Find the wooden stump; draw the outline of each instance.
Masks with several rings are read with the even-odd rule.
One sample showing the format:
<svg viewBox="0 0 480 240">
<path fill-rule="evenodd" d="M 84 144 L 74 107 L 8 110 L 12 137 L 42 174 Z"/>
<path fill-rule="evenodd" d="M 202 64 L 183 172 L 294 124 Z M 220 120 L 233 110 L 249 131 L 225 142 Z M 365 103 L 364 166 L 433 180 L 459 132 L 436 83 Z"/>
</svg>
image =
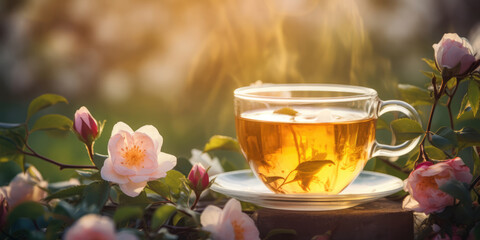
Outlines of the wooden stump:
<svg viewBox="0 0 480 240">
<path fill-rule="evenodd" d="M 331 235 L 330 239 L 372 239 L 376 240 L 381 239 L 413 239 L 414 234 L 413 213 L 410 211 L 404 211 L 401 207 L 401 202 L 393 201 L 385 199 L 381 199 L 374 202 L 368 203 L 351 208 L 340 210 L 311 212 L 305 211 L 293 211 L 269 209 L 265 208 L 257 210 L 252 216 L 260 232 L 262 238 L 266 236 L 271 230 L 280 228 L 296 230 L 297 234 L 293 239 L 312 239 L 313 236 L 325 234 L 327 231 L 331 231 Z M 283 238 L 273 238 L 276 239 L 292 239 L 286 236 Z"/>
</svg>

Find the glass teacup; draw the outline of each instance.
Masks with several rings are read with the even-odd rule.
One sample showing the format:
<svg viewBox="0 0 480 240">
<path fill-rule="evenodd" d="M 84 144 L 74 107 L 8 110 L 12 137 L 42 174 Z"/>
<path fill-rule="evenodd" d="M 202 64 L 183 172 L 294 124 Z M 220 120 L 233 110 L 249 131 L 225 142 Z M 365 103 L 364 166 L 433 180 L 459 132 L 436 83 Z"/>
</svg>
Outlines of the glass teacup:
<svg viewBox="0 0 480 240">
<path fill-rule="evenodd" d="M 378 116 L 388 112 L 397 111 L 416 121 L 421 122 L 418 114 L 413 107 L 402 101 L 381 101 L 373 89 L 357 86 L 326 84 L 272 84 L 239 88 L 234 91 L 236 126 L 237 137 L 245 157 L 254 173 L 268 188 L 277 193 L 301 193 L 338 194 L 356 178 L 370 158 L 376 156 L 396 157 L 407 153 L 415 147 L 419 138 L 395 146 L 380 144 L 375 139 L 376 121 Z"/>
</svg>

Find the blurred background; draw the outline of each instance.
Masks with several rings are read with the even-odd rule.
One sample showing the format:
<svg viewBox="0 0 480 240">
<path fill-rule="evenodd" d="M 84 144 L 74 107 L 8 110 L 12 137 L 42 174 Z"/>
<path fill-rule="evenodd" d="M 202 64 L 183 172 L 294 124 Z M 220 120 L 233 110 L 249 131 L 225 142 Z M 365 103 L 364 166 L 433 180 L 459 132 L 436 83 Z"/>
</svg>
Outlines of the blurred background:
<svg viewBox="0 0 480 240">
<path fill-rule="evenodd" d="M 382 99 L 398 99 L 397 84 L 402 83 L 423 86 L 430 81 L 420 71 L 429 69 L 420 58 L 433 58 L 432 44 L 438 42 L 445 32 L 456 32 L 461 36 L 469 38 L 474 47 L 480 50 L 480 0 L 455 1 L 451 0 L 262 0 L 145 0 L 141 1 L 71 0 L 25 0 L 7 1 L 0 1 L 0 122 L 24 122 L 29 101 L 42 93 L 55 93 L 65 96 L 71 103 L 57 106 L 48 111 L 62 113 L 73 118 L 74 111 L 84 104 L 98 120 L 107 119 L 107 124 L 103 135 L 95 145 L 96 152 L 106 154 L 111 130 L 116 121 L 124 121 L 135 129 L 147 124 L 155 125 L 164 138 L 163 152 L 189 158 L 191 148 L 202 148 L 212 135 L 219 134 L 235 137 L 232 93 L 235 88 L 252 84 L 258 80 L 268 83 L 300 82 L 305 83 L 336 83 L 360 85 L 375 88 Z M 33 133 L 30 144 L 41 153 L 64 163 L 88 164 L 88 157 L 83 146 L 73 134 L 59 138 Z M 53 181 L 71 174 L 40 164 L 40 172 L 53 171 L 60 174 L 43 174 L 46 178 Z"/>
</svg>

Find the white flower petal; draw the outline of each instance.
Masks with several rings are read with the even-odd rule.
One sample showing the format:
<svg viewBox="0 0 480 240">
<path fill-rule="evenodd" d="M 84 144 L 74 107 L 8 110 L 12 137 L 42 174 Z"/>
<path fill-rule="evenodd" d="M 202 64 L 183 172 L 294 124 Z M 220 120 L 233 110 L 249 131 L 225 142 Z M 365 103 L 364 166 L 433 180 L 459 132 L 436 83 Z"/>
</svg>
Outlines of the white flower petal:
<svg viewBox="0 0 480 240">
<path fill-rule="evenodd" d="M 131 197 L 135 197 L 139 195 L 147 184 L 147 182 L 133 183 L 135 182 L 127 182 L 129 183 L 119 185 L 122 192 Z"/>
<path fill-rule="evenodd" d="M 124 184 L 129 182 L 127 181 L 129 181 L 127 177 L 116 173 L 116 171 L 114 170 L 111 158 L 107 158 L 105 161 L 103 166 L 101 170 L 101 177 L 105 180 L 120 184 Z"/>
<path fill-rule="evenodd" d="M 177 163 L 177 158 L 174 156 L 173 155 L 161 152 L 158 155 L 158 169 L 163 172 L 163 171 L 165 172 L 174 168 Z"/>
<path fill-rule="evenodd" d="M 143 126 L 136 131 L 138 133 L 143 133 L 150 137 L 153 141 L 155 145 L 155 150 L 156 148 L 159 152 L 161 148 L 163 143 L 163 138 L 155 127 L 151 125 L 146 125 L 144 126 Z"/>
<path fill-rule="evenodd" d="M 125 123 L 120 121 L 115 124 L 112 130 L 112 132 L 111 136 L 113 136 L 121 132 L 122 131 L 124 131 L 128 133 L 133 134 L 134 131 L 126 124 Z"/>
<path fill-rule="evenodd" d="M 218 207 L 211 205 L 210 205 L 205 208 L 200 217 L 200 221 L 203 226 L 212 225 L 217 225 L 219 224 L 222 213 L 222 210 Z"/>
</svg>

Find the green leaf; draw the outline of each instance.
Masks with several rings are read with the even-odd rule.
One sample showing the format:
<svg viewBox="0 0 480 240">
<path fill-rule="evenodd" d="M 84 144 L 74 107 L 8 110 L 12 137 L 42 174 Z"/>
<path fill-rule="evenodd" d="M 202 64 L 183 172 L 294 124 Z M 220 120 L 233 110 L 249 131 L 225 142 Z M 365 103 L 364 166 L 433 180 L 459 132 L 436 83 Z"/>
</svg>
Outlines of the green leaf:
<svg viewBox="0 0 480 240">
<path fill-rule="evenodd" d="M 52 240 L 61 239 L 62 231 L 64 228 L 65 223 L 63 220 L 57 219 L 51 219 L 48 223 L 48 225 L 46 229 L 45 238 L 47 240 Z"/>
<path fill-rule="evenodd" d="M 203 152 L 207 152 L 215 150 L 222 150 L 233 151 L 241 153 L 240 147 L 238 142 L 237 140 L 227 136 L 217 135 L 215 135 L 211 137 L 209 141 L 205 146 Z"/>
<path fill-rule="evenodd" d="M 83 198 L 80 204 L 79 214 L 82 215 L 85 213 L 98 213 L 102 209 L 106 202 L 108 198 L 110 189 L 109 183 L 105 181 L 96 181 L 91 183 L 84 188 L 83 194 Z"/>
<path fill-rule="evenodd" d="M 103 167 L 104 163 L 104 162 L 108 157 L 108 155 L 104 155 L 96 153 L 94 153 L 93 160 L 94 163 L 97 168 L 97 169 L 101 169 Z"/>
<path fill-rule="evenodd" d="M 436 65 L 435 61 L 430 59 L 424 58 L 421 59 L 433 70 L 436 71 L 438 71 L 437 65 Z"/>
<path fill-rule="evenodd" d="M 459 202 L 470 208 L 472 203 L 471 197 L 468 184 L 464 183 L 461 182 L 455 179 L 451 179 L 444 183 L 443 185 L 439 186 L 439 189 L 457 199 L 461 201 Z"/>
<path fill-rule="evenodd" d="M 117 225 L 125 223 L 129 221 L 130 220 L 138 219 L 142 218 L 143 214 L 143 209 L 137 206 L 122 206 L 124 207 L 119 207 L 115 212 L 113 218 L 114 221 Z"/>
<path fill-rule="evenodd" d="M 188 193 L 188 189 L 185 185 L 186 178 L 183 174 L 175 170 L 171 170 L 167 172 L 166 177 L 155 181 L 148 182 L 148 186 L 151 190 L 155 192 L 164 198 L 173 201 L 177 201 L 181 197 L 182 193 Z"/>
<path fill-rule="evenodd" d="M 469 127 L 465 127 L 460 130 L 456 131 L 455 133 L 457 137 L 458 141 L 464 145 L 464 147 L 473 146 L 480 146 L 480 134 L 476 129 Z"/>
<path fill-rule="evenodd" d="M 405 84 L 398 84 L 398 88 L 401 96 L 401 98 L 415 106 L 422 105 L 432 105 L 432 98 L 429 91 L 418 87 L 413 85 Z"/>
<path fill-rule="evenodd" d="M 132 205 L 138 206 L 144 208 L 148 205 L 151 204 L 151 201 L 149 200 L 145 191 L 142 191 L 139 195 L 135 197 L 131 197 L 127 195 L 122 192 L 119 195 L 119 205 L 124 206 L 134 206 Z"/>
<path fill-rule="evenodd" d="M 480 104 L 480 86 L 474 81 L 470 81 L 467 92 L 468 100 L 469 103 L 472 109 L 474 116 L 475 118 L 476 116 L 477 111 L 478 112 Z"/>
<path fill-rule="evenodd" d="M 3 123 L 0 129 L 0 162 L 15 161 L 22 169 L 22 171 L 25 171 L 25 156 L 19 150 L 25 149 L 25 144 L 26 132 L 25 125 L 21 124 L 9 124 Z"/>
<path fill-rule="evenodd" d="M 68 101 L 62 96 L 54 94 L 45 94 L 33 99 L 28 108 L 27 115 L 27 121 L 36 113 L 41 110 L 61 102 L 67 103 L 68 105 Z"/>
<path fill-rule="evenodd" d="M 274 111 L 273 113 L 286 115 L 295 116 L 299 113 L 295 110 L 291 108 L 287 107 L 284 107 L 280 109 Z"/>
<path fill-rule="evenodd" d="M 457 119 L 459 119 L 467 112 L 471 111 L 471 108 L 468 99 L 468 94 L 464 95 L 462 100 L 459 112 L 457 116 Z"/>
<path fill-rule="evenodd" d="M 53 199 L 60 198 L 65 198 L 72 197 L 77 195 L 81 195 L 84 191 L 87 185 L 77 185 L 79 186 L 75 186 L 60 190 L 52 194 L 45 198 L 46 201 L 49 201 Z"/>
<path fill-rule="evenodd" d="M 425 146 L 425 150 L 427 154 L 431 159 L 438 160 L 442 160 L 447 158 L 446 154 L 441 150 L 433 146 Z M 417 147 L 417 150 L 410 155 L 410 157 L 405 165 L 406 168 L 410 170 L 413 170 L 415 162 L 417 159 L 419 153 L 419 149 Z"/>
<path fill-rule="evenodd" d="M 63 200 L 60 200 L 56 205 L 53 211 L 53 213 L 69 217 L 69 218 L 73 218 L 75 211 L 75 207 L 73 206 L 69 203 Z"/>
<path fill-rule="evenodd" d="M 452 78 L 447 81 L 447 88 L 449 89 L 453 89 L 457 84 L 457 78 L 455 77 Z"/>
<path fill-rule="evenodd" d="M 261 177 L 264 178 L 264 182 L 267 184 L 269 184 L 276 181 L 281 180 L 285 179 L 284 178 L 280 176 L 266 176 L 260 173 Z"/>
<path fill-rule="evenodd" d="M 424 131 L 418 122 L 414 121 L 415 120 L 404 118 L 400 118 L 402 119 L 397 119 L 391 122 L 391 127 L 396 138 L 396 140 L 402 142 L 413 139 L 425 133 L 424 132 Z"/>
<path fill-rule="evenodd" d="M 431 134 L 432 142 L 431 140 L 432 145 L 440 149 L 445 150 L 450 150 L 453 148 L 457 147 L 458 143 L 455 133 L 453 130 L 447 127 L 441 127 L 437 132 L 436 134 Z"/>
<path fill-rule="evenodd" d="M 389 129 L 389 125 L 388 124 L 384 119 L 380 118 L 377 119 L 376 128 L 377 130 L 384 129 L 388 130 Z"/>
<path fill-rule="evenodd" d="M 335 164 L 333 161 L 329 160 L 315 160 L 311 161 L 308 161 L 300 163 L 295 169 L 296 170 L 300 172 L 307 173 L 315 173 L 319 171 L 322 167 L 328 164 Z"/>
<path fill-rule="evenodd" d="M 177 211 L 176 207 L 175 207 L 171 205 L 165 204 L 156 209 L 152 217 L 151 224 L 151 228 L 153 229 L 157 229 L 164 224 L 166 224 L 173 214 Z"/>
<path fill-rule="evenodd" d="M 72 127 L 73 123 L 70 119 L 65 116 L 58 114 L 49 114 L 43 116 L 36 120 L 31 130 L 31 132 L 37 131 L 40 130 L 50 130 L 69 131 Z"/>
<path fill-rule="evenodd" d="M 309 185 L 315 174 L 323 167 L 328 164 L 336 164 L 332 161 L 330 160 L 315 160 L 311 161 L 308 161 L 300 163 L 293 171 L 297 171 L 295 176 L 293 180 L 287 182 L 286 184 L 298 181 L 300 181 L 300 186 L 306 191 L 308 191 L 309 187 Z"/>
<path fill-rule="evenodd" d="M 44 207 L 40 204 L 36 202 L 32 202 L 28 201 L 19 204 L 15 208 L 11 209 L 9 214 L 7 218 L 7 225 L 10 226 L 15 223 L 18 219 L 22 218 L 26 218 L 34 220 L 40 217 L 42 217 L 45 212 Z"/>
</svg>

